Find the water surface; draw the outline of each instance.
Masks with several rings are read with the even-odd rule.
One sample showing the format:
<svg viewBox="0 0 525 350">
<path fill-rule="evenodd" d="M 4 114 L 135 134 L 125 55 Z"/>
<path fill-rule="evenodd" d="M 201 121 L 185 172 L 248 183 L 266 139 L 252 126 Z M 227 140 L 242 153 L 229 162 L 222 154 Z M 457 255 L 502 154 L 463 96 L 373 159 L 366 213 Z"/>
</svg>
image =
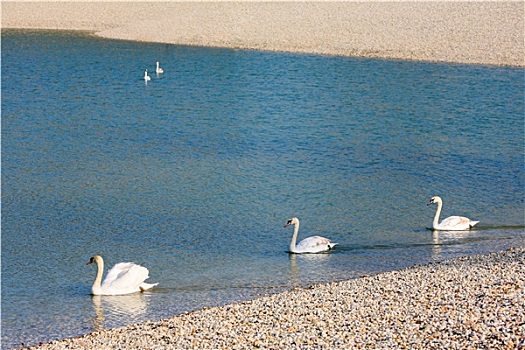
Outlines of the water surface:
<svg viewBox="0 0 525 350">
<path fill-rule="evenodd" d="M 518 68 L 411 62 L 200 48 L 106 40 L 77 33 L 3 30 L 2 39 L 2 342 L 5 349 L 147 320 L 154 320 L 203 307 L 238 301 L 299 286 L 351 278 L 459 256 L 500 250 L 525 243 L 524 202 L 524 69 Z M 159 282 L 158 288 L 142 294 L 113 297 L 91 297 L 89 293 L 96 271 L 85 264 L 94 253 L 104 256 L 108 268 L 117 262 L 132 261 L 150 268 L 150 282 Z M 282 227 L 292 215 L 301 218 L 300 238 L 318 233 L 340 244 L 330 254 L 293 256 L 286 253 L 293 229 Z M 425 205 L 434 194 L 444 199 L 443 216 L 462 215 L 481 221 L 474 231 L 457 233 L 428 231 L 436 208 Z M 166 72 L 157 76 L 154 71 L 157 59 Z M 142 77 L 146 68 L 153 79 L 146 85 Z"/>
</svg>

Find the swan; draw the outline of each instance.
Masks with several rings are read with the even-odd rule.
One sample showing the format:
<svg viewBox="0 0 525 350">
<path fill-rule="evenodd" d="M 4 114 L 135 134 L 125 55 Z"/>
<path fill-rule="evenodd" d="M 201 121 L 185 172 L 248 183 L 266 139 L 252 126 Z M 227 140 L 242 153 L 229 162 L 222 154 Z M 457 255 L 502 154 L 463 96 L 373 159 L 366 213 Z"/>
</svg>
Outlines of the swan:
<svg viewBox="0 0 525 350">
<path fill-rule="evenodd" d="M 469 230 L 480 221 L 473 221 L 465 217 L 457 216 L 451 216 L 445 219 L 440 223 L 438 223 L 443 204 L 442 199 L 438 196 L 432 197 L 427 205 L 437 203 L 437 208 L 435 216 L 433 221 L 432 228 L 435 230 L 443 230 L 452 231 Z"/>
<path fill-rule="evenodd" d="M 144 75 L 144 80 L 146 81 L 150 81 L 151 79 L 151 78 L 148 74 L 147 70 L 146 68 Z"/>
<path fill-rule="evenodd" d="M 149 277 L 149 273 L 148 269 L 139 265 L 130 262 L 118 263 L 109 271 L 104 281 L 101 286 L 104 267 L 104 262 L 101 256 L 98 255 L 91 257 L 87 264 L 96 263 L 98 268 L 97 275 L 92 287 L 92 295 L 119 295 L 145 291 L 152 288 L 158 284 L 158 283 L 151 284 L 143 282 Z"/>
<path fill-rule="evenodd" d="M 287 227 L 294 224 L 294 233 L 290 245 L 290 252 L 299 254 L 302 253 L 317 253 L 326 251 L 331 249 L 338 243 L 333 243 L 326 238 L 319 236 L 314 236 L 306 238 L 301 241 L 296 245 L 297 238 L 300 224 L 298 218 L 294 217 L 287 221 L 287 222 L 283 227 Z"/>
<path fill-rule="evenodd" d="M 156 65 L 156 72 L 157 74 L 162 73 L 164 73 L 164 71 L 161 67 L 160 69 L 159 63 L 157 60 Z"/>
</svg>

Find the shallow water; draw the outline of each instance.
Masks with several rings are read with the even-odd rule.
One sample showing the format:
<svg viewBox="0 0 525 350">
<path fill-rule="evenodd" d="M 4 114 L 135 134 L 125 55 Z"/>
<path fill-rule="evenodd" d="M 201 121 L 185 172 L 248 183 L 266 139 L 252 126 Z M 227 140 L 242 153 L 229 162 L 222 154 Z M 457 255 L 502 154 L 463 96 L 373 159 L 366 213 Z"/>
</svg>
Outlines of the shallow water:
<svg viewBox="0 0 525 350">
<path fill-rule="evenodd" d="M 3 30 L 2 36 L 2 345 L 7 348 L 165 317 L 207 306 L 218 305 L 315 283 L 345 279 L 463 255 L 500 250 L 525 243 L 524 200 L 524 69 L 518 68 L 408 62 L 187 47 L 106 40 L 76 33 Z M 84 265 L 94 253 L 104 256 L 107 268 L 120 261 L 133 261 L 150 268 L 150 282 L 160 282 L 152 292 L 118 297 L 90 297 L 90 288 L 96 268 Z M 300 238 L 319 233 L 340 244 L 329 254 L 291 256 L 287 251 L 293 228 L 282 228 L 292 215 L 301 218 Z M 425 205 L 434 194 L 444 199 L 443 216 L 462 215 L 481 221 L 474 231 L 433 233 L 429 228 L 436 208 Z M 155 75 L 155 60 L 159 60 L 166 73 Z M 142 78 L 145 68 L 153 78 L 147 85 Z"/>
</svg>

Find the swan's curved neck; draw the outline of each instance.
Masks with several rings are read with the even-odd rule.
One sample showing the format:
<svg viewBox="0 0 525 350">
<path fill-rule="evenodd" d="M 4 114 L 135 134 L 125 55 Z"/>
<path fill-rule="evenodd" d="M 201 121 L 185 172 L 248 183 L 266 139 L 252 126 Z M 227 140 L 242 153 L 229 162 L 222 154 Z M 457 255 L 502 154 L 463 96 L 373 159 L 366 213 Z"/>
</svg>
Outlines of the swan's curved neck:
<svg viewBox="0 0 525 350">
<path fill-rule="evenodd" d="M 96 294 L 96 291 L 100 290 L 101 286 L 101 283 L 103 275 L 104 267 L 104 263 L 102 259 L 100 258 L 99 258 L 95 260 L 95 261 L 97 265 L 97 275 L 92 287 L 92 290 L 93 294 Z"/>
<path fill-rule="evenodd" d="M 299 230 L 300 223 L 296 223 L 294 226 L 294 231 L 290 245 L 290 252 L 295 252 L 296 250 L 296 243 Z"/>
<path fill-rule="evenodd" d="M 433 224 L 433 228 L 436 229 L 439 227 L 439 219 L 442 208 L 442 203 L 443 202 L 439 201 L 437 203 L 437 209 L 434 217 Z"/>
</svg>

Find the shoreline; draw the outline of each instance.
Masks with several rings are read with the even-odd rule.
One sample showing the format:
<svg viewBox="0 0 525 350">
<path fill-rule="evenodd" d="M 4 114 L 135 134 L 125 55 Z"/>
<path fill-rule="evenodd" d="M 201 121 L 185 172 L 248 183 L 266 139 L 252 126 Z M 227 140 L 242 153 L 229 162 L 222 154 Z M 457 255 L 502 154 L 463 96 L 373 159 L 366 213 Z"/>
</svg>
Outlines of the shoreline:
<svg viewBox="0 0 525 350">
<path fill-rule="evenodd" d="M 358 57 L 525 67 L 523 5 L 520 1 L 500 2 L 383 2 L 221 2 L 110 2 L 9 2 L 2 2 L 2 29 L 15 29 L 87 30 L 103 38 L 197 46 Z"/>
<path fill-rule="evenodd" d="M 525 247 L 516 247 L 500 252 L 467 256 L 349 280 L 295 289 L 236 304 L 201 309 L 158 321 L 153 321 L 91 333 L 83 336 L 50 342 L 27 349 L 55 350 L 60 349 L 135 349 L 140 348 L 213 349 L 280 348 L 284 349 L 309 348 L 439 348 L 488 347 L 494 349 L 507 349 L 525 347 Z"/>
</svg>

